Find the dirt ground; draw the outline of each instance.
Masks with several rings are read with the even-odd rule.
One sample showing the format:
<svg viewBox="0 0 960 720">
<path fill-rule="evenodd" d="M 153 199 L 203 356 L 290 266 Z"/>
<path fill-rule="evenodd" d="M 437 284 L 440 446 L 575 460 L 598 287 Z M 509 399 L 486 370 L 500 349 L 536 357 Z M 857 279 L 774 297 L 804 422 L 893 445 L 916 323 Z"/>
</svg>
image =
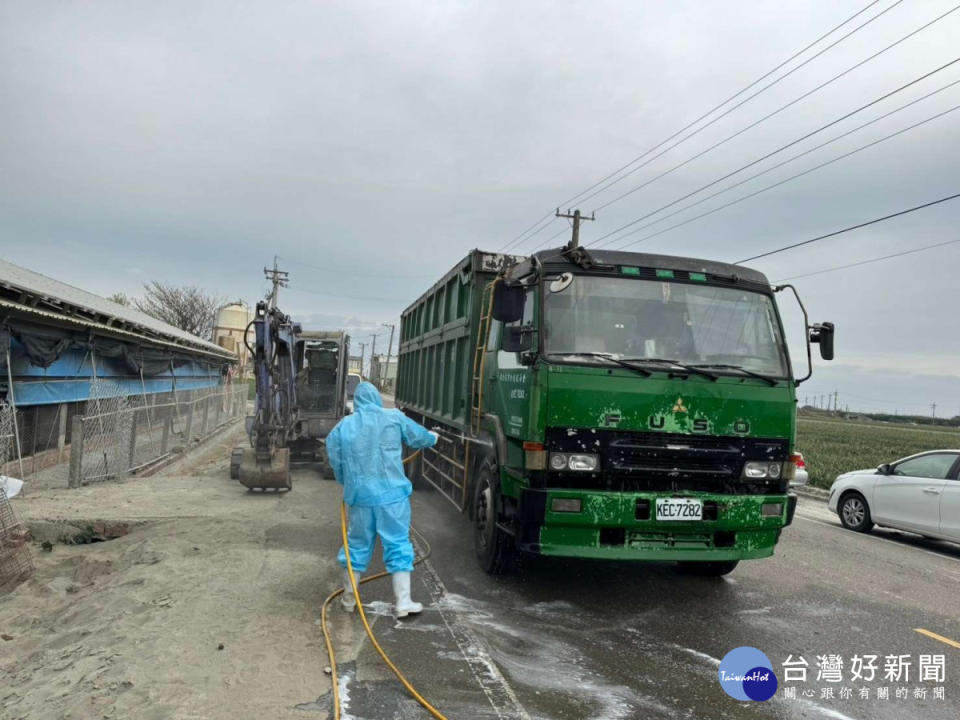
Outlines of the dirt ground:
<svg viewBox="0 0 960 720">
<path fill-rule="evenodd" d="M 0 634 L 13 639 L 0 641 L 0 715 L 4 718 L 269 718 L 324 717 L 324 711 L 306 714 L 295 705 L 314 702 L 331 688 L 322 668 L 327 664 L 319 622 L 320 604 L 340 576 L 331 555 L 339 540 L 336 507 L 340 495 L 334 482 L 310 475 L 287 494 L 251 493 L 228 477 L 229 448 L 241 438 L 238 426 L 157 476 L 75 489 L 27 491 L 14 505 L 34 533 L 35 577 L 0 599 Z M 340 660 L 349 662 L 361 640 L 339 610 L 334 616 Z M 71 545 L 59 541 L 89 527 L 101 534 L 129 533 L 105 542 Z M 43 539 L 54 541 L 52 552 L 41 549 Z"/>
</svg>

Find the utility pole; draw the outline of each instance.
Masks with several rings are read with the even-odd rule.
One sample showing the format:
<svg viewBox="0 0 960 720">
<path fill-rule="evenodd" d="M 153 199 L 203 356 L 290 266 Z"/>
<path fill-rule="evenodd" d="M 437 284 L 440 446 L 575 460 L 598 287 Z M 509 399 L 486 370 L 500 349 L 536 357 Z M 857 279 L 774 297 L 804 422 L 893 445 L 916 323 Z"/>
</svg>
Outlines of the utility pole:
<svg viewBox="0 0 960 720">
<path fill-rule="evenodd" d="M 371 379 L 372 379 L 374 368 L 374 363 L 376 360 L 376 343 L 377 335 L 373 333 L 372 338 L 371 363 L 370 371 Z"/>
<path fill-rule="evenodd" d="M 555 217 L 565 218 L 573 221 L 572 228 L 572 236 L 569 247 L 574 248 L 579 247 L 579 237 L 580 223 L 583 221 L 594 221 L 596 216 L 592 213 L 590 217 L 582 216 L 579 209 L 575 210 L 572 214 L 568 208 L 567 213 L 560 213 L 559 207 L 556 211 Z"/>
<path fill-rule="evenodd" d="M 365 348 L 368 343 L 358 343 L 361 349 L 360 375 L 364 377 L 364 364 Z"/>
<path fill-rule="evenodd" d="M 391 356 L 393 336 L 394 336 L 395 324 L 389 323 L 382 323 L 383 327 L 390 327 L 390 334 L 388 346 L 386 365 L 383 372 L 384 376 L 389 374 L 389 365 Z M 383 390 L 384 379 L 382 376 L 380 379 L 380 389 Z"/>
<path fill-rule="evenodd" d="M 932 413 L 932 417 L 935 421 L 936 417 L 936 413 L 935 415 L 936 407 L 936 401 L 931 404 Z"/>
<path fill-rule="evenodd" d="M 276 307 L 277 303 L 279 287 L 287 287 L 289 272 L 278 270 L 278 256 L 275 255 L 273 268 L 271 269 L 264 267 L 265 277 L 272 282 L 272 290 L 269 296 L 269 306 L 272 308 Z"/>
<path fill-rule="evenodd" d="M 833 394 L 833 411 L 837 413 L 838 407 L 838 391 L 835 390 Z"/>
</svg>

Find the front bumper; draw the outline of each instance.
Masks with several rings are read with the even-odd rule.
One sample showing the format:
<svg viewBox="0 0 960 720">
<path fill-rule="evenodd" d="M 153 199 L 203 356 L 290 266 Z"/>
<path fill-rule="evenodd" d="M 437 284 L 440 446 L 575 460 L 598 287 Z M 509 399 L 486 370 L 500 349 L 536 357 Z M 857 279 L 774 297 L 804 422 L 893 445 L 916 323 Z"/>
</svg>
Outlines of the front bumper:
<svg viewBox="0 0 960 720">
<path fill-rule="evenodd" d="M 574 490 L 526 489 L 522 491 L 519 510 L 520 530 L 518 541 L 521 550 L 546 555 L 631 560 L 687 561 L 716 561 L 760 558 L 771 556 L 782 529 L 792 521 L 796 503 L 796 495 L 733 495 L 698 492 L 649 492 L 627 493 Z M 700 498 L 703 502 L 705 519 L 696 521 L 657 521 L 652 510 L 658 497 Z M 581 499 L 580 513 L 552 512 L 553 498 Z M 764 516 L 761 509 L 765 503 L 782 503 L 780 515 Z"/>
</svg>

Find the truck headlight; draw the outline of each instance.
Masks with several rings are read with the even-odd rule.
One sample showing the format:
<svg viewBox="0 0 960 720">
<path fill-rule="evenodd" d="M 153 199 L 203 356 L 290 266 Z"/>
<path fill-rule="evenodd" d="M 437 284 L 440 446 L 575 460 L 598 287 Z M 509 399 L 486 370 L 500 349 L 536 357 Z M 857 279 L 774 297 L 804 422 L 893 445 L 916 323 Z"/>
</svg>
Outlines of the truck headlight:
<svg viewBox="0 0 960 720">
<path fill-rule="evenodd" d="M 597 470 L 598 465 L 598 456 L 594 454 L 573 454 L 568 456 L 568 469 L 572 471 L 585 471 L 589 472 Z"/>
<path fill-rule="evenodd" d="M 751 461 L 744 464 L 743 477 L 751 479 L 776 479 L 780 477 L 782 470 L 782 463 L 777 462 L 757 461 Z"/>
<path fill-rule="evenodd" d="M 599 460 L 597 454 L 576 454 L 552 453 L 550 456 L 550 466 L 553 471 L 559 471 L 593 472 L 597 470 L 599 466 Z"/>
</svg>

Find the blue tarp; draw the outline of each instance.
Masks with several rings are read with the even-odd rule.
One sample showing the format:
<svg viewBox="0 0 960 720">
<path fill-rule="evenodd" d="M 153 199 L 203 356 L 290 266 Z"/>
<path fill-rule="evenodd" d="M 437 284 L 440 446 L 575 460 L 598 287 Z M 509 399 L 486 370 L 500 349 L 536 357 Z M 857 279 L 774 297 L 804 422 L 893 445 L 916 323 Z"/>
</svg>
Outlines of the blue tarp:
<svg viewBox="0 0 960 720">
<path fill-rule="evenodd" d="M 77 348 L 67 350 L 46 369 L 30 363 L 17 340 L 11 340 L 11 360 L 15 401 L 18 406 L 53 404 L 86 401 L 90 396 L 90 386 L 94 373 L 94 364 L 88 351 Z M 129 366 L 121 358 L 105 358 L 97 356 L 96 361 L 96 377 L 114 379 L 128 394 L 153 393 L 172 392 L 175 383 L 177 391 L 214 387 L 221 383 L 221 372 L 219 366 L 198 360 L 184 361 L 160 373 L 144 377 L 142 385 L 140 375 L 132 374 Z"/>
</svg>

